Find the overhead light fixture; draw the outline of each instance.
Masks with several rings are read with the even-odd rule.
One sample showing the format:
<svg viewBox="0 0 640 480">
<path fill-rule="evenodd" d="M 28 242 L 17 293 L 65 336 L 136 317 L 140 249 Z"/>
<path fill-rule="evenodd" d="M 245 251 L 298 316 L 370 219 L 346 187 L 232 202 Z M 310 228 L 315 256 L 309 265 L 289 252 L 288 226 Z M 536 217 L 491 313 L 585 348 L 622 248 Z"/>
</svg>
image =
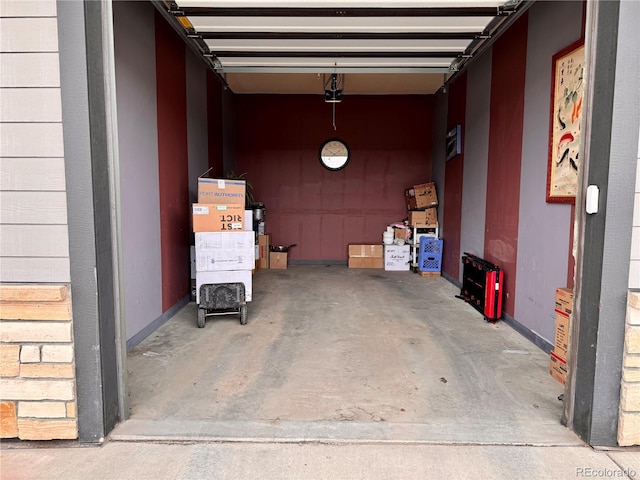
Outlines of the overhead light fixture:
<svg viewBox="0 0 640 480">
<path fill-rule="evenodd" d="M 337 131 L 336 122 L 336 103 L 340 103 L 342 100 L 342 91 L 344 88 L 344 72 L 341 76 L 336 73 L 332 73 L 330 77 L 326 79 L 323 74 L 324 84 L 324 101 L 331 104 L 333 115 L 333 129 Z"/>
<path fill-rule="evenodd" d="M 333 73 L 328 79 L 324 78 L 324 98 L 326 103 L 332 104 L 332 123 L 335 131 L 337 130 L 335 116 L 335 105 L 341 102 L 343 97 L 344 81 L 345 74 L 338 75 L 340 74 Z"/>
<path fill-rule="evenodd" d="M 342 100 L 342 91 L 340 90 L 325 90 L 325 102 L 330 103 L 340 103 Z"/>
<path fill-rule="evenodd" d="M 340 75 L 334 73 L 324 84 L 325 90 L 325 102 L 330 103 L 341 103 L 343 96 L 344 78 L 344 74 Z"/>
</svg>

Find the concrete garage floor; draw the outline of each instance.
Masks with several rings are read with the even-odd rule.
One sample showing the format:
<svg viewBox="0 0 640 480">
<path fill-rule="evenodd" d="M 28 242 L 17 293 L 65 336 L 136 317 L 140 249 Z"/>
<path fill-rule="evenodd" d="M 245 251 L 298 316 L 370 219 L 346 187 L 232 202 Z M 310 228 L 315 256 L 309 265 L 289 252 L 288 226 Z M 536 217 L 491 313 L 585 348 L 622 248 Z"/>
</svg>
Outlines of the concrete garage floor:
<svg viewBox="0 0 640 480">
<path fill-rule="evenodd" d="M 582 445 L 581 441 L 560 423 L 563 405 L 558 399 L 564 388 L 548 374 L 548 356 L 505 323 L 487 324 L 479 313 L 455 296 L 460 290 L 443 278 L 424 278 L 408 272 L 350 269 L 339 266 L 292 266 L 287 270 L 263 270 L 256 272 L 247 326 L 240 325 L 238 316 L 208 317 L 205 329 L 196 328 L 196 304 L 191 303 L 128 354 L 128 362 L 131 418 L 113 431 L 112 440 L 299 442 L 384 442 L 445 444 Z"/>
</svg>

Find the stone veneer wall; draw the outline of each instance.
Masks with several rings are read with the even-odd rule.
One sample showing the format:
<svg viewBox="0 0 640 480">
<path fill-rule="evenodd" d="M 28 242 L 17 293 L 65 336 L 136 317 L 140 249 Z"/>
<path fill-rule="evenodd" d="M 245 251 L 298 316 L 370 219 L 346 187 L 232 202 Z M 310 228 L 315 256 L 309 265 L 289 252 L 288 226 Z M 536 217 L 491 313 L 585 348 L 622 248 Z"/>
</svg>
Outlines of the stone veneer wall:
<svg viewBox="0 0 640 480">
<path fill-rule="evenodd" d="M 625 339 L 625 345 L 621 391 L 618 436 L 618 443 L 622 446 L 627 446 L 640 444 L 640 292 L 630 292 L 628 298 Z"/>
<path fill-rule="evenodd" d="M 17 438 L 26 440 L 77 439 L 77 432 L 75 370 L 70 290 L 68 286 L 4 285 L 0 287 L 0 438 Z"/>
<path fill-rule="evenodd" d="M 629 283 L 629 288 L 637 291 L 630 291 L 628 295 L 628 303 L 626 321 L 625 344 L 622 379 L 618 434 L 618 442 L 620 446 L 640 445 L 640 292 L 636 290 L 640 289 L 640 131 L 639 133 L 639 142 L 638 159 L 636 169 L 636 180 L 632 234 L 632 241 Z"/>
</svg>

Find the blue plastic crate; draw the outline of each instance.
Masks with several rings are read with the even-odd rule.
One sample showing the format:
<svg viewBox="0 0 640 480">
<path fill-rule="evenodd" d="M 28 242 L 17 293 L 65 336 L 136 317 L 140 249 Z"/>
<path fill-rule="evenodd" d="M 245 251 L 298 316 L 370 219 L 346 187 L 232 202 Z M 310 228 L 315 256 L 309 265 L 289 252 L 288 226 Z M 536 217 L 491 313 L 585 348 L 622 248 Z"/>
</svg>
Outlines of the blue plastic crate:
<svg viewBox="0 0 640 480">
<path fill-rule="evenodd" d="M 442 249 L 443 243 L 442 239 L 427 237 L 422 237 L 420 240 L 420 245 L 418 257 L 418 270 L 424 272 L 440 272 L 442 265 Z"/>
</svg>

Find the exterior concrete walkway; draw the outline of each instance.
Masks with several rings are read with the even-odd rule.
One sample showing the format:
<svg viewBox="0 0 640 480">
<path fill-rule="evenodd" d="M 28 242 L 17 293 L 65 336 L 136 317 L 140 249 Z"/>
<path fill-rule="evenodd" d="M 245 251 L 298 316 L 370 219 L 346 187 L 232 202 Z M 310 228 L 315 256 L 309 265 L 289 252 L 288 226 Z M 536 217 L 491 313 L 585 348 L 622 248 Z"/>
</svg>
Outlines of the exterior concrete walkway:
<svg viewBox="0 0 640 480">
<path fill-rule="evenodd" d="M 254 444 L 225 444 L 207 443 L 185 444 L 160 444 L 148 442 L 119 442 L 111 441 L 101 447 L 77 448 L 28 448 L 4 449 L 0 451 L 0 477 L 4 480 L 49 480 L 55 478 L 70 480 L 144 480 L 256 479 L 281 480 L 323 479 L 368 480 L 378 479 L 491 480 L 536 479 L 555 480 L 590 478 L 640 479 L 640 452 L 597 452 L 585 446 L 563 447 L 442 445 L 398 445 Z"/>
</svg>

